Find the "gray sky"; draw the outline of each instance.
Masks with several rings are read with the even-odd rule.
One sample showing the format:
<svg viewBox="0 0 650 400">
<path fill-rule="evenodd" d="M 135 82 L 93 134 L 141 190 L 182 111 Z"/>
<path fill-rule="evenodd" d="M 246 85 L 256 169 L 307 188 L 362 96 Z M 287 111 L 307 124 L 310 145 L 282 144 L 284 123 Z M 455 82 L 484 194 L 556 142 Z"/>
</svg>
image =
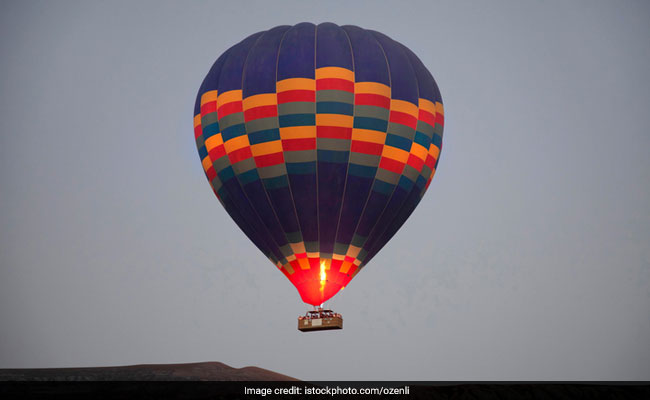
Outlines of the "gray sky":
<svg viewBox="0 0 650 400">
<path fill-rule="evenodd" d="M 90 366 L 218 360 L 235 367 L 255 365 L 303 379 L 541 380 L 552 379 L 650 379 L 650 84 L 650 5 L 646 1 L 430 2 L 279 2 L 69 2 L 3 1 L 0 14 L 0 368 Z M 411 48 L 431 71 L 441 88 L 446 112 L 444 147 L 438 172 L 425 198 L 399 233 L 330 305 L 345 316 L 345 330 L 304 335 L 296 330 L 296 316 L 308 309 L 288 280 L 246 239 L 219 204 L 204 176 L 192 137 L 193 97 L 212 63 L 223 51 L 252 32 L 303 21 L 351 24 L 380 31 Z"/>
</svg>

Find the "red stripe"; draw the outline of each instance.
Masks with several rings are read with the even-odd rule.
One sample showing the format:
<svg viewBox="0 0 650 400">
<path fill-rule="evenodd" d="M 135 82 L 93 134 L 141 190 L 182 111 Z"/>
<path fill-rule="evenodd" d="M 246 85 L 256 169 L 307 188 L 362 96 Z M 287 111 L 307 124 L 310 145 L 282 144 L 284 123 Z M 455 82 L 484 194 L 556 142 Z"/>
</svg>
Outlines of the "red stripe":
<svg viewBox="0 0 650 400">
<path fill-rule="evenodd" d="M 359 93 L 355 95 L 355 105 L 366 105 L 377 106 L 382 107 L 388 109 L 390 108 L 390 98 L 381 95 L 373 94 Z"/>
<path fill-rule="evenodd" d="M 298 260 L 297 259 L 289 262 L 289 263 L 293 268 L 295 272 L 300 272 L 301 270 Z M 294 279 L 298 277 L 297 275 Z M 296 275 L 295 273 L 292 275 Z M 294 284 L 295 286 L 295 283 Z"/>
<path fill-rule="evenodd" d="M 408 160 L 407 159 L 407 164 L 411 166 L 417 170 L 419 172 L 421 171 L 424 164 L 424 161 L 418 157 L 412 154 L 410 154 Z"/>
<path fill-rule="evenodd" d="M 203 104 L 201 107 L 201 115 L 204 115 L 217 111 L 216 102 L 217 101 L 213 101 Z"/>
<path fill-rule="evenodd" d="M 255 157 L 255 163 L 258 168 L 266 167 L 276 165 L 284 163 L 284 158 L 282 152 L 277 152 L 279 153 L 274 153 Z"/>
<path fill-rule="evenodd" d="M 312 90 L 290 90 L 286 91 L 277 93 L 277 98 L 278 104 L 281 104 L 289 102 L 315 102 L 315 92 Z"/>
<path fill-rule="evenodd" d="M 320 273 L 320 258 L 315 257 L 317 258 L 311 257 L 313 258 L 308 258 L 310 266 L 313 269 L 318 269 Z"/>
<path fill-rule="evenodd" d="M 301 139 L 288 139 L 282 140 L 283 151 L 292 151 L 311 150 L 316 148 L 316 138 L 303 138 Z"/>
<path fill-rule="evenodd" d="M 398 123 L 402 125 L 408 126 L 415 129 L 417 125 L 417 119 L 409 114 L 397 111 L 391 110 L 389 122 Z"/>
<path fill-rule="evenodd" d="M 263 118 L 273 117 L 277 117 L 277 105 L 268 105 L 266 106 L 261 106 L 249 109 L 244 111 L 245 122 L 247 122 Z"/>
<path fill-rule="evenodd" d="M 318 79 L 316 82 L 316 90 L 341 90 L 350 92 L 354 93 L 354 82 L 343 79 L 335 78 L 327 78 L 323 79 Z"/>
<path fill-rule="evenodd" d="M 331 270 L 340 270 L 341 265 L 342 267 L 343 260 L 332 259 L 331 264 Z"/>
<path fill-rule="evenodd" d="M 234 151 L 228 154 L 229 158 L 230 159 L 232 164 L 234 164 L 240 161 L 245 160 L 252 157 L 252 153 L 249 146 L 239 149 Z"/>
<path fill-rule="evenodd" d="M 344 261 L 352 262 L 356 259 L 353 257 L 349 256 L 345 256 Z"/>
<path fill-rule="evenodd" d="M 351 151 L 354 152 L 372 155 L 381 155 L 384 145 L 380 144 L 362 141 L 353 140 L 351 144 Z"/>
<path fill-rule="evenodd" d="M 434 126 L 435 122 L 435 118 L 434 114 L 422 109 L 420 109 L 419 112 L 418 118 L 419 120 L 427 123 L 432 126 Z"/>
<path fill-rule="evenodd" d="M 211 160 L 215 161 L 226 155 L 226 152 L 223 144 L 218 146 L 217 146 L 211 150 L 210 150 L 208 154 L 209 154 Z"/>
<path fill-rule="evenodd" d="M 439 113 L 437 115 L 436 113 L 436 118 L 435 122 L 441 125 L 442 126 L 444 126 L 444 115 Z"/>
<path fill-rule="evenodd" d="M 240 101 L 235 101 L 222 105 L 218 110 L 219 119 L 221 119 L 228 115 L 235 113 L 242 112 L 242 102 Z"/>
<path fill-rule="evenodd" d="M 382 157 L 380 162 L 379 167 L 389 171 L 396 172 L 394 173 L 400 174 L 404 171 L 403 170 L 405 164 L 387 157 Z"/>
<path fill-rule="evenodd" d="M 298 253 L 296 254 L 295 255 L 297 259 L 307 258 L 307 254 L 305 253 Z"/>
<path fill-rule="evenodd" d="M 202 125 L 200 124 L 194 128 L 195 139 L 199 139 L 197 138 L 202 135 Z"/>
<path fill-rule="evenodd" d="M 425 163 L 425 165 L 427 165 L 432 171 L 435 165 L 435 158 L 434 158 L 429 154 L 428 154 Z"/>
<path fill-rule="evenodd" d="M 206 171 L 206 175 L 208 179 L 210 182 L 215 178 L 217 174 L 215 169 L 214 168 L 210 168 Z"/>
<path fill-rule="evenodd" d="M 343 127 L 321 126 L 317 126 L 317 137 L 322 138 L 345 139 L 350 140 L 352 135 L 352 128 Z"/>
</svg>

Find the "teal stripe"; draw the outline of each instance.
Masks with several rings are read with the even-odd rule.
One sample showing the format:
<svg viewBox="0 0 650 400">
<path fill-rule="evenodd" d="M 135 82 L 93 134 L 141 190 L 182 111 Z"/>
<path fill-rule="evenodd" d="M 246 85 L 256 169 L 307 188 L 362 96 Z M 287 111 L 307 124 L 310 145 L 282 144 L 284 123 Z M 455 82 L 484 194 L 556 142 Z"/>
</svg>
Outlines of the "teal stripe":
<svg viewBox="0 0 650 400">
<path fill-rule="evenodd" d="M 282 127 L 305 126 L 315 126 L 315 114 L 292 114 L 290 115 L 283 115 L 279 116 L 279 126 Z"/>
</svg>

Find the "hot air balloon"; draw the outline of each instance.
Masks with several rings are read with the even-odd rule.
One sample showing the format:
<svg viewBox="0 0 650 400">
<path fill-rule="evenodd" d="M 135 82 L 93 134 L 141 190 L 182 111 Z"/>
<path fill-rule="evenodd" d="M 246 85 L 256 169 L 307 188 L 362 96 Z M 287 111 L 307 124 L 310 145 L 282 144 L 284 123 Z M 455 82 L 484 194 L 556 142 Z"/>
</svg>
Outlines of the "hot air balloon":
<svg viewBox="0 0 650 400">
<path fill-rule="evenodd" d="M 219 201 L 245 234 L 296 288 L 304 302 L 316 306 L 321 305 L 344 288 L 393 236 L 411 214 L 426 191 L 436 170 L 441 150 L 444 119 L 441 96 L 435 80 L 416 55 L 405 46 L 378 32 L 353 26 L 338 26 L 332 23 L 301 23 L 294 26 L 280 26 L 249 36 L 223 53 L 211 67 L 199 89 L 194 110 L 194 127 L 196 143 L 205 174 Z"/>
</svg>

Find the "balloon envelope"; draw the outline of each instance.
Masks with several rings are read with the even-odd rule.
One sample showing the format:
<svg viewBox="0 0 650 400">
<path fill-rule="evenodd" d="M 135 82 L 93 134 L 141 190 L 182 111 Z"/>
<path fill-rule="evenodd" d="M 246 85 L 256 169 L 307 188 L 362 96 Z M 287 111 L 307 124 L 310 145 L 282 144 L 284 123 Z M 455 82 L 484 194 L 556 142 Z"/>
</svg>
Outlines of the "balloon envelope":
<svg viewBox="0 0 650 400">
<path fill-rule="evenodd" d="M 338 293 L 401 227 L 422 198 L 436 170 L 441 148 L 444 119 L 441 96 L 433 77 L 418 58 L 406 47 L 380 33 L 353 26 L 302 23 L 294 26 L 281 26 L 251 35 L 222 54 L 210 69 L 199 90 L 194 111 L 195 139 L 205 174 L 220 202 L 249 239 L 282 271 L 298 290 L 304 302 L 318 306 Z"/>
</svg>

